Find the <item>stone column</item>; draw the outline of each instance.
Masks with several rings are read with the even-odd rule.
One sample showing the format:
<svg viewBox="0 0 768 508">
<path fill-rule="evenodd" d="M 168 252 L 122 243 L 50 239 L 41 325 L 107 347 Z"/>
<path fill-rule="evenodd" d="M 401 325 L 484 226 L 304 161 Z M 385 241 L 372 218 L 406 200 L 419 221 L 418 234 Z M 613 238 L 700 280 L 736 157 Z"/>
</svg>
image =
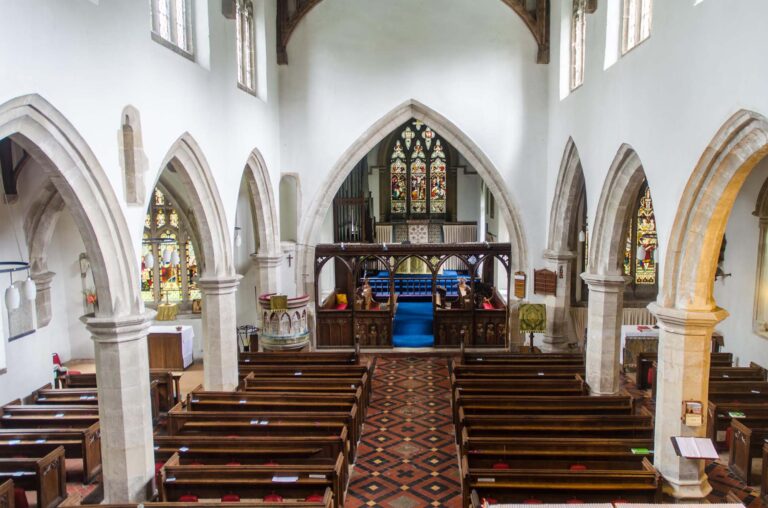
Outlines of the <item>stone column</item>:
<svg viewBox="0 0 768 508">
<path fill-rule="evenodd" d="M 549 269 L 556 273 L 557 279 L 556 294 L 545 298 L 547 309 L 547 331 L 544 338 L 542 349 L 546 351 L 558 351 L 566 349 L 566 344 L 574 337 L 569 337 L 569 313 L 571 293 L 572 262 L 575 257 L 575 253 L 568 251 L 556 251 L 546 250 L 543 257 L 547 260 Z"/>
<path fill-rule="evenodd" d="M 36 299 L 37 325 L 40 328 L 47 326 L 50 322 L 52 318 L 51 303 L 51 285 L 55 272 L 46 271 L 45 272 L 31 273 L 30 277 L 32 278 L 36 285 L 37 290 Z"/>
<path fill-rule="evenodd" d="M 149 311 L 141 315 L 116 318 L 84 317 L 85 322 L 95 344 L 95 357 L 98 391 L 101 438 L 101 451 L 104 485 L 104 502 L 109 503 L 142 502 L 151 492 L 151 484 L 154 474 L 153 432 L 150 399 L 147 333 L 155 312 Z"/>
<path fill-rule="evenodd" d="M 258 294 L 257 297 L 261 294 L 277 292 L 278 282 L 278 271 L 282 261 L 282 254 L 255 253 L 250 255 L 257 272 L 256 277 Z"/>
<path fill-rule="evenodd" d="M 202 294 L 203 305 L 202 320 L 204 356 L 203 360 L 204 370 L 204 386 L 205 390 L 222 391 L 234 391 L 238 384 L 238 351 L 236 331 L 237 324 L 236 315 L 236 292 L 241 276 L 236 275 L 222 278 L 201 278 L 199 284 Z"/>
<path fill-rule="evenodd" d="M 658 362 L 655 429 L 654 465 L 665 478 L 664 492 L 678 499 L 702 499 L 711 491 L 702 460 L 689 460 L 677 456 L 671 442 L 671 436 L 686 436 L 705 437 L 706 427 L 711 340 L 714 326 L 729 314 L 721 308 L 710 312 L 688 311 L 661 307 L 652 302 L 648 307 L 656 317 L 660 330 Z M 703 421 L 700 427 L 687 427 L 681 419 L 683 401 L 700 401 L 703 405 Z"/>
<path fill-rule="evenodd" d="M 618 275 L 602 275 L 585 273 L 580 276 L 588 285 L 589 291 L 587 331 L 586 371 L 587 381 L 594 395 L 618 394 L 620 379 L 620 368 L 619 361 L 621 328 L 623 316 L 623 301 L 624 289 L 626 284 L 624 276 Z"/>
</svg>

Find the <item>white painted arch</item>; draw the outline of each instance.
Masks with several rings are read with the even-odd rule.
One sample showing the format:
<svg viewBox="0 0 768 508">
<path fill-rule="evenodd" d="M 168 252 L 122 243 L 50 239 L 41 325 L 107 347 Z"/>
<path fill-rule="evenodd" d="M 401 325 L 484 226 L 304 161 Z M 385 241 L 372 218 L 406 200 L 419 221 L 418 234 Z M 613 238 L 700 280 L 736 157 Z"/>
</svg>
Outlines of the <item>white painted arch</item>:
<svg viewBox="0 0 768 508">
<path fill-rule="evenodd" d="M 106 175 L 91 149 L 77 131 L 63 115 L 40 95 L 32 94 L 13 99 L 0 105 L 0 139 L 10 137 L 34 158 L 43 168 L 74 218 L 84 242 L 92 267 L 95 284 L 99 297 L 98 317 L 121 317 L 143 314 L 143 305 L 140 298 L 138 266 L 127 223 L 118 204 L 117 197 Z"/>
<path fill-rule="evenodd" d="M 280 247 L 279 224 L 276 210 L 274 194 L 266 164 L 258 149 L 254 149 L 250 154 L 246 163 L 243 177 L 246 181 L 249 189 L 255 229 L 259 239 L 260 249 L 259 254 L 274 256 L 281 254 Z"/>
<path fill-rule="evenodd" d="M 353 167 L 372 149 L 396 128 L 412 118 L 422 121 L 439 133 L 447 142 L 456 148 L 477 171 L 495 197 L 500 211 L 507 227 L 512 245 L 511 260 L 512 271 L 525 270 L 528 265 L 527 243 L 519 208 L 508 190 L 500 173 L 491 160 L 473 140 L 451 121 L 438 112 L 418 101 L 411 99 L 404 102 L 386 114 L 358 137 L 340 157 L 325 179 L 322 188 L 318 191 L 302 216 L 299 229 L 299 264 L 305 274 L 312 274 L 314 269 L 313 250 L 316 238 L 336 193 Z M 311 288 L 305 286 L 305 290 L 312 294 Z M 308 279 L 304 284 L 313 284 Z"/>
<path fill-rule="evenodd" d="M 550 215 L 547 251 L 561 253 L 570 251 L 569 239 L 573 228 L 576 224 L 577 218 L 579 197 L 584 191 L 585 179 L 578 150 L 573 139 L 568 137 L 556 183 L 555 191 Z"/>
</svg>

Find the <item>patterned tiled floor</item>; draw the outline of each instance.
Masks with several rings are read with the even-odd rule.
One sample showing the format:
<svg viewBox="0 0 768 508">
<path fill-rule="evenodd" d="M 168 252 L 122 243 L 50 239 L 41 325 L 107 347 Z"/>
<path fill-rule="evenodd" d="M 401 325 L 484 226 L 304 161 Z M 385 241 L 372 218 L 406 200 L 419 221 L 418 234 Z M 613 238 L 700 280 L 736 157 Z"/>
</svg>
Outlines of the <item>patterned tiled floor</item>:
<svg viewBox="0 0 768 508">
<path fill-rule="evenodd" d="M 461 507 L 461 494 L 457 458 L 450 408 L 447 362 L 445 358 L 380 358 L 376 367 L 373 398 L 369 408 L 364 431 L 346 500 L 345 507 L 415 508 L 420 507 Z"/>
</svg>

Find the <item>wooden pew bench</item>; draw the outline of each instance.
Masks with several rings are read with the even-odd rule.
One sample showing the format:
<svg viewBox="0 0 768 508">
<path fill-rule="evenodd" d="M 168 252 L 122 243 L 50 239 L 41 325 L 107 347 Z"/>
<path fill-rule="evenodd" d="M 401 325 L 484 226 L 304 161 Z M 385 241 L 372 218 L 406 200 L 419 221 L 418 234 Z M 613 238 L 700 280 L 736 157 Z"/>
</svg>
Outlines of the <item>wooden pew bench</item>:
<svg viewBox="0 0 768 508">
<path fill-rule="evenodd" d="M 341 474 L 342 463 L 338 460 L 334 466 L 305 466 L 299 469 L 294 468 L 289 471 L 280 466 L 194 466 L 172 465 L 171 460 L 161 469 L 160 497 L 162 501 L 177 501 L 183 496 L 192 494 L 200 498 L 216 499 L 228 494 L 235 494 L 241 499 L 264 499 L 275 494 L 287 499 L 303 500 L 315 495 L 321 496 L 328 487 L 334 492 L 334 507 L 339 508 L 343 506 L 343 490 L 339 492 L 334 491 Z"/>
<path fill-rule="evenodd" d="M 96 479 L 101 471 L 102 464 L 101 455 L 100 427 L 98 421 L 85 428 L 50 428 L 28 429 L 0 429 L 0 455 L 5 456 L 23 455 L 34 456 L 44 455 L 59 447 L 63 447 L 68 458 L 78 458 L 83 460 L 83 483 L 88 483 Z"/>
<path fill-rule="evenodd" d="M 33 396 L 34 404 L 51 404 L 62 405 L 66 404 L 75 405 L 98 405 L 98 397 L 96 389 L 39 389 Z"/>
<path fill-rule="evenodd" d="M 295 365 L 356 365 L 360 363 L 360 356 L 355 352 L 310 352 L 306 353 L 278 352 L 240 352 L 237 360 L 241 363 L 260 364 L 269 365 L 273 364 L 284 365 L 288 364 Z"/>
<path fill-rule="evenodd" d="M 526 377 L 533 377 L 559 374 L 580 375 L 583 377 L 585 369 L 583 365 L 528 365 L 512 366 L 500 364 L 495 364 L 491 365 L 456 365 L 451 372 L 455 375 L 457 379 L 472 378 L 489 378 L 494 379 Z"/>
<path fill-rule="evenodd" d="M 0 411 L 0 428 L 38 428 L 43 427 L 47 428 L 74 427 L 87 427 L 99 421 L 98 406 L 79 406 L 31 405 L 6 405 Z"/>
<path fill-rule="evenodd" d="M 583 355 L 576 353 L 504 353 L 463 353 L 461 360 L 461 364 L 467 365 L 472 364 L 507 363 L 523 364 L 525 363 L 554 364 L 566 362 L 579 363 L 584 363 Z"/>
<path fill-rule="evenodd" d="M 193 504 L 196 508 L 220 508 L 225 507 L 248 508 L 333 508 L 333 494 L 329 486 L 320 496 L 319 501 L 288 501 L 278 502 L 256 501 L 242 501 L 234 503 L 229 503 L 218 501 L 213 501 L 201 500 Z M 135 504 L 112 504 L 90 505 L 80 505 L 85 508 L 139 508 L 143 507 L 150 508 L 188 508 L 191 504 L 188 502 L 146 502 L 141 505 Z"/>
<path fill-rule="evenodd" d="M 481 498 L 494 498 L 497 502 L 510 503 L 523 503 L 532 500 L 547 503 L 565 503 L 574 498 L 584 502 L 614 502 L 618 500 L 634 502 L 658 503 L 661 499 L 661 479 L 648 460 L 642 462 L 642 468 L 635 468 L 634 463 L 628 463 L 629 469 L 617 469 L 566 471 L 527 468 L 519 469 L 472 469 L 468 464 L 465 456 L 462 460 L 462 486 L 464 506 L 470 506 L 471 491 L 476 490 Z"/>
<path fill-rule="evenodd" d="M 59 447 L 39 457 L 23 458 L 16 458 L 0 457 L 0 481 L 12 479 L 16 487 L 35 491 L 37 495 L 37 507 L 42 508 L 52 508 L 59 505 L 67 496 L 66 487 L 66 474 L 64 448 Z"/>
<path fill-rule="evenodd" d="M 732 413 L 742 413 L 746 417 L 752 418 L 756 417 L 761 418 L 763 417 L 768 418 L 768 401 L 764 402 L 717 402 L 709 400 L 707 408 L 708 413 L 707 420 L 707 431 L 706 436 L 711 439 L 719 449 L 725 449 L 728 445 L 726 437 L 726 433 L 731 424 L 731 420 L 738 417 L 732 416 Z"/>
<path fill-rule="evenodd" d="M 202 463 L 188 459 L 186 454 L 175 453 L 168 459 L 161 469 L 160 496 L 161 500 L 171 500 L 163 490 L 166 484 L 178 482 L 180 478 L 205 478 L 205 474 L 199 473 L 209 473 L 212 480 L 241 481 L 266 475 L 285 477 L 298 476 L 302 478 L 330 480 L 330 486 L 333 493 L 335 506 L 339 508 L 343 507 L 346 486 L 344 482 L 347 476 L 345 457 L 341 453 L 331 463 L 302 463 L 279 464 L 274 462 L 258 464 L 236 464 L 232 463 L 220 464 Z M 171 478 L 176 478 L 175 482 L 167 482 Z M 241 497 L 248 497 L 238 493 Z M 221 493 L 226 494 L 226 490 Z"/>
<path fill-rule="evenodd" d="M 365 411 L 369 405 L 368 378 L 367 373 L 360 377 L 336 377 L 332 378 L 295 376 L 285 377 L 277 377 L 258 375 L 254 372 L 250 372 L 242 381 L 242 391 L 251 392 L 281 392 L 312 393 L 357 393 L 358 388 L 362 387 L 361 410 Z"/>
<path fill-rule="evenodd" d="M 363 389 L 367 392 L 366 396 L 370 400 L 372 389 L 372 372 L 373 364 L 369 363 L 364 365 L 301 365 L 297 366 L 285 365 L 252 365 L 251 364 L 239 364 L 239 373 L 243 378 L 253 371 L 256 377 L 268 377 L 277 378 L 298 377 L 303 376 L 315 378 L 331 378 L 348 377 L 359 379 L 363 385 Z"/>
<path fill-rule="evenodd" d="M 0 481 L 0 507 L 14 508 L 15 498 L 15 493 L 13 481 L 9 479 L 9 480 Z"/>
<path fill-rule="evenodd" d="M 731 437 L 729 461 L 729 470 L 749 484 L 751 478 L 752 464 L 753 459 L 761 456 L 762 449 L 764 442 L 768 437 L 768 419 L 758 418 L 747 418 L 743 419 L 733 419 L 731 423 L 733 430 Z"/>
<path fill-rule="evenodd" d="M 658 361 L 658 352 L 639 352 L 637 355 L 636 366 L 637 364 L 636 379 L 636 383 L 639 389 L 647 389 L 652 388 L 655 383 L 656 372 L 653 368 L 653 363 Z M 710 364 L 711 368 L 720 367 L 731 367 L 733 363 L 732 353 L 717 353 L 713 352 L 710 356 Z"/>
<path fill-rule="evenodd" d="M 451 386 L 453 393 L 459 392 L 463 395 L 492 395 L 496 394 L 505 395 L 526 394 L 543 396 L 548 395 L 586 395 L 586 384 L 577 374 L 570 379 L 499 379 L 495 380 L 487 379 L 451 379 Z"/>
</svg>

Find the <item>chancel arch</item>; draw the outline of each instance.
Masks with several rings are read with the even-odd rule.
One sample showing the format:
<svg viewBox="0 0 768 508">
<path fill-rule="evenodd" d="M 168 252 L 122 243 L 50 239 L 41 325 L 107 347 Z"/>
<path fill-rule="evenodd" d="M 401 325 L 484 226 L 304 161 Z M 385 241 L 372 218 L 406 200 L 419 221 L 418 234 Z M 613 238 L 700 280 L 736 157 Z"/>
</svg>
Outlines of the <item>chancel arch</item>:
<svg viewBox="0 0 768 508">
<path fill-rule="evenodd" d="M 88 328 L 94 340 L 98 385 L 105 501 L 143 500 L 145 493 L 143 487 L 153 476 L 152 440 L 146 336 L 149 321 L 139 297 L 139 276 L 127 224 L 118 204 L 117 197 L 102 167 L 85 141 L 61 113 L 39 95 L 26 95 L 0 105 L 0 140 L 8 137 L 24 149 L 42 168 L 52 183 L 78 228 L 90 260 L 99 303 L 95 314 L 86 318 Z M 131 358 L 131 370 L 120 367 Z"/>
<path fill-rule="evenodd" d="M 582 338 L 583 331 L 575 328 L 570 312 L 571 307 L 580 303 L 585 303 L 586 289 L 579 276 L 586 269 L 587 245 L 587 233 L 586 214 L 587 208 L 585 179 L 577 147 L 573 139 L 569 138 L 566 145 L 556 183 L 550 216 L 547 248 L 544 253 L 544 258 L 548 260 L 549 269 L 556 273 L 557 286 L 555 295 L 547 297 L 548 314 L 552 317 L 548 320 L 548 330 L 544 340 L 551 349 L 563 348 L 569 338 Z"/>
<path fill-rule="evenodd" d="M 768 121 L 763 115 L 743 109 L 728 119 L 705 148 L 686 185 L 676 212 L 665 254 L 659 296 L 649 307 L 657 318 L 660 328 L 659 372 L 665 373 L 657 387 L 657 408 L 655 437 L 656 445 L 655 466 L 667 479 L 669 492 L 676 497 L 702 497 L 712 491 L 702 462 L 680 459 L 669 444 L 671 436 L 682 435 L 704 436 L 704 429 L 685 427 L 675 413 L 685 400 L 700 400 L 706 402 L 708 398 L 711 339 L 715 325 L 727 317 L 729 312 L 717 306 L 714 296 L 714 286 L 723 239 L 732 209 L 745 181 L 768 153 Z"/>
<path fill-rule="evenodd" d="M 589 286 L 587 321 L 587 352 L 586 356 L 588 381 L 595 393 L 617 393 L 619 386 L 619 369 L 620 341 L 628 279 L 625 270 L 625 261 L 628 247 L 626 239 L 637 239 L 637 233 L 630 230 L 637 224 L 638 206 L 641 194 L 648 185 L 640 157 L 631 146 L 624 144 L 619 149 L 608 172 L 598 203 L 595 221 L 590 237 L 588 267 L 582 278 Z M 636 259 L 636 252 L 630 254 L 630 260 Z M 654 251 L 656 246 L 654 237 Z"/>
<path fill-rule="evenodd" d="M 493 163 L 475 143 L 452 122 L 427 106 L 415 100 L 408 100 L 391 111 L 375 123 L 353 143 L 342 155 L 331 170 L 323 185 L 315 194 L 302 217 L 299 234 L 299 269 L 308 274 L 313 273 L 313 247 L 318 241 L 320 233 L 332 207 L 336 193 L 352 170 L 381 142 L 409 120 L 417 120 L 429 126 L 460 153 L 471 167 L 475 169 L 494 199 L 497 220 L 506 228 L 511 246 L 510 258 L 513 271 L 526 269 L 528 263 L 527 244 L 519 209 L 507 188 L 498 170 Z M 306 278 L 304 289 L 310 296 L 314 293 L 311 280 Z"/>
<path fill-rule="evenodd" d="M 171 193 L 186 211 L 189 223 L 199 243 L 199 248 L 196 252 L 199 275 L 197 282 L 202 299 L 204 386 L 212 390 L 233 390 L 237 385 L 237 351 L 235 341 L 228 340 L 236 326 L 236 303 L 235 296 L 240 278 L 234 270 L 232 246 L 232 237 L 229 232 L 222 202 L 210 168 L 199 146 L 192 136 L 185 132 L 173 145 L 163 161 L 158 182 Z"/>
</svg>

